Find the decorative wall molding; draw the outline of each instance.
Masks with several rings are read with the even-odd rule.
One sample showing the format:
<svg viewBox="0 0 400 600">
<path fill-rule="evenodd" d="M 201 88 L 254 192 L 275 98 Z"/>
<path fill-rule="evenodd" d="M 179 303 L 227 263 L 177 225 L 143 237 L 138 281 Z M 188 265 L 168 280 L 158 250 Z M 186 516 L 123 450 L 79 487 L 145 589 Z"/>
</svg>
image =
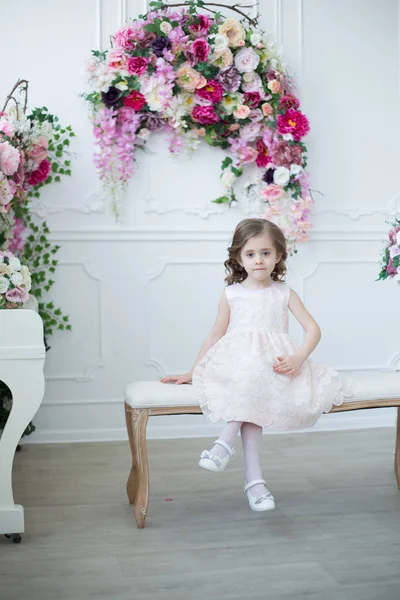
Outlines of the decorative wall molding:
<svg viewBox="0 0 400 600">
<path fill-rule="evenodd" d="M 96 282 L 98 286 L 98 300 L 99 306 L 97 334 L 98 334 L 98 355 L 90 364 L 84 367 L 82 373 L 70 373 L 50 374 L 46 375 L 46 381 L 62 381 L 69 380 L 79 382 L 87 382 L 93 380 L 95 371 L 99 368 L 103 368 L 105 366 L 103 342 L 103 290 L 102 279 L 93 273 L 90 268 L 86 259 L 80 259 L 82 260 L 59 261 L 58 266 L 77 266 L 82 268 L 88 277 Z"/>
<path fill-rule="evenodd" d="M 397 194 L 392 197 L 388 204 L 386 209 L 369 209 L 357 207 L 352 207 L 340 209 L 326 208 L 317 208 L 314 212 L 315 215 L 319 215 L 332 214 L 338 216 L 343 216 L 352 220 L 358 220 L 364 217 L 368 217 L 376 215 L 381 215 L 384 217 L 389 218 L 394 216 L 400 212 L 400 194 Z"/>
<path fill-rule="evenodd" d="M 41 218 L 45 218 L 50 215 L 54 214 L 58 214 L 66 212 L 74 212 L 82 214 L 104 213 L 106 204 L 105 194 L 99 190 L 98 190 L 87 193 L 82 204 L 56 204 L 38 199 L 33 202 L 31 212 L 32 213 Z"/>
</svg>

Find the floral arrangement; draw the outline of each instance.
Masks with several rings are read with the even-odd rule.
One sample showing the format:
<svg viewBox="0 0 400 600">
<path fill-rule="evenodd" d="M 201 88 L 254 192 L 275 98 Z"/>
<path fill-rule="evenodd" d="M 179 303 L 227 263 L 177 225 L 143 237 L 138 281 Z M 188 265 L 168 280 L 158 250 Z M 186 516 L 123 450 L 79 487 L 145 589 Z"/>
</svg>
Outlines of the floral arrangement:
<svg viewBox="0 0 400 600">
<path fill-rule="evenodd" d="M 61 127 L 56 116 L 50 114 L 46 108 L 37 108 L 27 115 L 27 82 L 23 80 L 17 82 L 10 94 L 4 107 L 0 114 L 0 248 L 15 254 L 29 265 L 32 279 L 32 293 L 39 301 L 39 312 L 44 322 L 45 336 L 51 335 L 54 329 L 70 329 L 67 316 L 51 302 L 44 303 L 41 298 L 54 284 L 53 276 L 58 262 L 55 257 L 60 247 L 52 244 L 48 240 L 49 229 L 45 221 L 41 223 L 31 217 L 31 204 L 40 197 L 40 190 L 45 185 L 61 181 L 61 175 L 71 175 L 69 154 L 68 150 L 73 133 L 71 127 Z M 13 95 L 18 91 L 26 96 L 24 103 Z"/>
<path fill-rule="evenodd" d="M 221 180 L 225 193 L 212 201 L 230 204 L 237 200 L 234 187 L 248 165 L 257 166 L 257 176 L 245 186 L 247 197 L 256 202 L 258 213 L 280 224 L 292 248 L 308 239 L 312 201 L 309 194 L 306 148 L 302 140 L 309 131 L 308 119 L 300 110 L 300 104 L 276 44 L 257 28 L 257 20 L 249 18 L 234 5 L 233 9 L 244 17 L 240 20 L 225 18 L 218 12 L 207 8 L 207 2 L 195 0 L 181 4 L 167 5 L 162 2 L 150 2 L 151 11 L 127 23 L 113 35 L 111 51 L 92 51 L 93 57 L 87 69 L 87 80 L 93 91 L 83 95 L 90 106 L 96 147 L 94 158 L 99 176 L 112 199 L 114 210 L 118 216 L 118 199 L 133 175 L 135 152 L 145 147 L 146 141 L 153 132 L 168 131 L 170 138 L 169 151 L 175 155 L 185 144 L 189 151 L 195 151 L 201 140 L 227 151 L 229 155 L 222 161 Z M 209 10 L 213 15 L 198 14 L 198 8 Z M 171 8 L 181 6 L 178 12 Z"/>
<path fill-rule="evenodd" d="M 391 229 L 388 235 L 388 239 L 385 243 L 385 247 L 382 258 L 382 267 L 378 279 L 383 280 L 389 277 L 393 278 L 396 277 L 400 281 L 400 220 L 398 217 L 391 225 Z"/>
<path fill-rule="evenodd" d="M 27 265 L 21 265 L 19 258 L 15 256 L 10 252 L 4 251 L 0 251 L 0 309 L 5 309 L 20 308 L 28 300 L 31 287 L 31 275 Z"/>
</svg>

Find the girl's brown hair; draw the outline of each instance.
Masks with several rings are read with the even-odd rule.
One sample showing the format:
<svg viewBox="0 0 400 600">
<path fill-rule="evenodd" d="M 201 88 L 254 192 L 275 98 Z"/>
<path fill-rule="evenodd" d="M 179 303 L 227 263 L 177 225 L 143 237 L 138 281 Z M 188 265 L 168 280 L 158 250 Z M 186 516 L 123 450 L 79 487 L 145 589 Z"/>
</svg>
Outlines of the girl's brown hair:
<svg viewBox="0 0 400 600">
<path fill-rule="evenodd" d="M 261 218 L 249 218 L 241 221 L 237 226 L 234 233 L 232 243 L 228 249 L 229 257 L 224 263 L 227 276 L 225 280 L 228 286 L 233 284 L 242 282 L 247 278 L 247 274 L 244 268 L 238 262 L 241 252 L 243 248 L 250 238 L 264 234 L 268 234 L 278 255 L 282 255 L 271 274 L 271 278 L 275 281 L 285 281 L 286 269 L 287 249 L 285 236 L 280 228 L 272 222 Z"/>
</svg>

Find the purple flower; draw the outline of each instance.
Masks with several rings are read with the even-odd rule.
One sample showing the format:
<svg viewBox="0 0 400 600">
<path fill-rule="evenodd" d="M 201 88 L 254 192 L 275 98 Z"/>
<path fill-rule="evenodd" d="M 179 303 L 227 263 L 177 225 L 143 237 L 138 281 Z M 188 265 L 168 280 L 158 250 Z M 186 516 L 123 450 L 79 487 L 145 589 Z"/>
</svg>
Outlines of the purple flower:
<svg viewBox="0 0 400 600">
<path fill-rule="evenodd" d="M 274 181 L 274 173 L 275 169 L 271 168 L 268 168 L 265 172 L 263 177 L 263 181 L 268 184 L 272 184 Z"/>
<path fill-rule="evenodd" d="M 117 87 L 111 86 L 108 90 L 107 92 L 102 92 L 102 100 L 106 107 L 108 108 L 112 108 L 117 105 L 118 105 L 121 95 L 121 91 L 116 88 Z"/>
<path fill-rule="evenodd" d="M 235 92 L 239 89 L 241 82 L 241 77 L 235 66 L 231 66 L 226 69 L 221 70 L 217 76 L 216 79 L 223 87 L 229 94 Z"/>
<path fill-rule="evenodd" d="M 151 41 L 150 45 L 157 57 L 161 57 L 163 54 L 164 49 L 170 50 L 168 49 L 170 49 L 172 45 L 170 39 L 167 37 L 159 36 L 157 37 Z"/>
<path fill-rule="evenodd" d="M 153 132 L 161 131 L 165 127 L 166 123 L 164 119 L 160 118 L 157 114 L 150 112 L 142 113 L 140 115 L 141 126 L 146 128 Z"/>
</svg>

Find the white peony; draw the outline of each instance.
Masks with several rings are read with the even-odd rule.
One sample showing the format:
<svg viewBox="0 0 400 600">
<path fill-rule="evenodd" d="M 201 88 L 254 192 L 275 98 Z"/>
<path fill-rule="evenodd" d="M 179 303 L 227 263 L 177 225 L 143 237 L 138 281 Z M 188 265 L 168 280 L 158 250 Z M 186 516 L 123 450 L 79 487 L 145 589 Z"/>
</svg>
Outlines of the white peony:
<svg viewBox="0 0 400 600">
<path fill-rule="evenodd" d="M 234 183 L 236 179 L 235 175 L 230 169 L 226 169 L 222 175 L 221 176 L 221 181 L 223 185 L 227 188 L 231 188 Z"/>
<path fill-rule="evenodd" d="M 235 65 L 238 71 L 242 73 L 254 71 L 257 67 L 260 61 L 260 57 L 253 49 L 248 47 L 243 47 L 235 56 Z"/>
<path fill-rule="evenodd" d="M 274 173 L 274 183 L 283 187 L 289 182 L 290 176 L 290 171 L 285 167 L 281 166 L 276 169 Z"/>
<path fill-rule="evenodd" d="M 301 165 L 295 164 L 291 164 L 290 170 L 290 174 L 294 175 L 298 175 L 302 170 L 302 169 Z"/>
<path fill-rule="evenodd" d="M 229 45 L 229 41 L 227 37 L 224 35 L 220 34 L 216 34 L 209 37 L 213 40 L 212 41 L 214 51 L 218 51 L 226 49 Z"/>
<path fill-rule="evenodd" d="M 250 38 L 250 41 L 253 46 L 257 46 L 261 41 L 261 34 L 259 33 L 253 33 Z"/>
<path fill-rule="evenodd" d="M 13 271 L 18 271 L 21 269 L 21 265 L 20 261 L 17 257 L 13 256 L 9 259 L 9 264 Z"/>
<path fill-rule="evenodd" d="M 160 25 L 160 29 L 163 33 L 167 35 L 172 29 L 172 25 L 168 22 L 167 21 L 163 21 Z"/>
<path fill-rule="evenodd" d="M 31 288 L 31 274 L 29 269 L 26 265 L 22 265 L 21 268 L 20 273 L 22 277 L 22 286 L 27 290 L 25 291 L 29 292 Z"/>
<path fill-rule="evenodd" d="M 12 283 L 16 286 L 18 286 L 22 283 L 23 279 L 21 273 L 17 271 L 16 271 L 11 275 L 10 279 Z"/>
<path fill-rule="evenodd" d="M 8 278 L 4 277 L 5 276 L 0 276 L 0 294 L 6 293 L 9 288 L 9 282 Z"/>
<path fill-rule="evenodd" d="M 115 87 L 121 91 L 125 91 L 128 89 L 128 85 L 126 81 L 127 80 L 122 80 L 119 82 L 114 84 L 114 88 Z"/>
<path fill-rule="evenodd" d="M 293 135 L 290 133 L 286 133 L 282 135 L 282 138 L 286 141 L 292 141 L 293 139 Z"/>
</svg>

